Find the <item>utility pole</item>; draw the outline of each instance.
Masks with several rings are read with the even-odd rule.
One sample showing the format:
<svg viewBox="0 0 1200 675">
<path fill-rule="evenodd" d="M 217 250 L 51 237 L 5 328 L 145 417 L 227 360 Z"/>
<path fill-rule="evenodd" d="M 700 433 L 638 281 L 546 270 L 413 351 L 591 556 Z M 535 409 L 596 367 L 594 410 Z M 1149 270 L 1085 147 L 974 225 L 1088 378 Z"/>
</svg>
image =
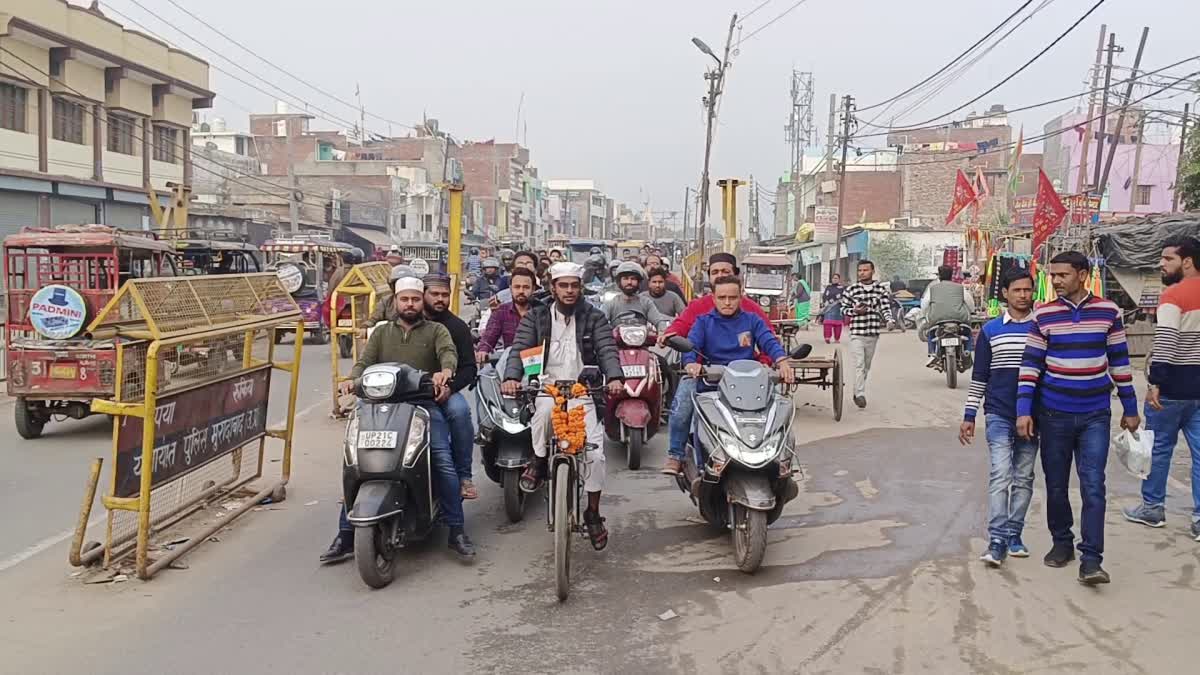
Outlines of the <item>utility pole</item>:
<svg viewBox="0 0 1200 675">
<path fill-rule="evenodd" d="M 1133 66 L 1117 121 L 1114 141 L 1110 144 L 1099 184 L 1100 195 L 1104 193 L 1117 147 L 1120 141 L 1126 116 L 1132 97 L 1135 80 L 1138 76 L 1138 72 L 1150 28 L 1144 26 L 1136 54 Z M 1139 142 L 1139 152 L 1142 147 Z"/>
<path fill-rule="evenodd" d="M 299 214 L 299 206 L 297 198 L 299 190 L 298 179 L 295 173 L 292 152 L 292 131 L 290 121 L 285 118 L 284 122 L 287 135 L 285 149 L 287 156 L 288 196 L 289 208 L 290 230 L 292 234 L 297 234 L 299 230 L 298 218 Z"/>
<path fill-rule="evenodd" d="M 1103 187 L 1100 183 L 1105 139 L 1107 131 L 1108 98 L 1110 90 L 1113 61 L 1114 54 L 1118 51 L 1115 33 L 1110 33 L 1107 51 L 1107 59 L 1101 103 L 1099 132 L 1097 138 L 1097 153 L 1092 188 L 1090 192 L 1103 198 Z"/>
<path fill-rule="evenodd" d="M 1082 194 L 1087 193 L 1086 182 L 1088 159 L 1088 153 L 1091 141 L 1094 115 L 1095 115 L 1096 91 L 1098 85 L 1105 38 L 1107 34 L 1107 26 L 1102 24 L 1100 28 L 1099 39 L 1092 71 L 1088 110 L 1085 124 L 1084 139 L 1081 149 L 1080 162 L 1077 177 L 1077 191 Z"/>
<path fill-rule="evenodd" d="M 683 225 L 682 236 L 683 242 L 687 242 L 687 233 L 690 211 L 690 187 L 685 186 L 685 195 L 683 215 Z"/>
<path fill-rule="evenodd" d="M 1180 184 L 1182 180 L 1185 155 L 1188 133 L 1189 109 L 1189 104 L 1185 102 L 1183 110 L 1182 125 L 1180 143 L 1180 147 L 1177 164 L 1177 173 L 1172 201 L 1172 212 L 1178 212 L 1179 208 L 1179 200 Z"/>
<path fill-rule="evenodd" d="M 841 241 L 843 229 L 845 197 L 846 193 L 845 184 L 847 156 L 850 137 L 850 129 L 852 121 L 854 98 L 846 94 L 843 98 L 843 127 L 841 139 L 841 163 L 839 169 L 838 194 L 838 214 L 835 247 L 834 252 L 834 265 L 831 265 L 830 279 L 832 283 L 833 268 L 841 258 Z"/>
<path fill-rule="evenodd" d="M 700 259 L 703 259 L 707 234 L 710 184 L 709 173 L 714 130 L 717 114 L 717 102 L 723 88 L 725 74 L 730 62 L 730 55 L 734 30 L 737 22 L 737 15 L 735 12 L 730 21 L 723 59 L 718 59 L 709 47 L 694 37 L 693 42 L 703 51 L 714 58 L 718 64 L 716 69 L 711 69 L 704 75 L 709 84 L 709 93 L 706 99 L 707 113 L 705 153 L 701 183 L 700 207 L 698 217 Z"/>
<path fill-rule="evenodd" d="M 827 182 L 833 180 L 833 157 L 835 141 L 835 127 L 837 103 L 837 97 L 835 93 L 830 93 L 828 127 L 827 146 L 824 161 L 825 168 L 824 175 L 824 181 Z M 819 188 L 817 191 L 822 206 L 826 205 L 824 202 L 824 194 Z"/>
<path fill-rule="evenodd" d="M 1140 176 L 1144 139 L 1145 118 L 1144 113 L 1139 120 L 1135 153 L 1130 191 L 1129 208 L 1129 212 L 1136 212 L 1136 198 Z"/>
<path fill-rule="evenodd" d="M 813 82 L 812 73 L 793 70 L 790 89 L 791 105 L 787 126 L 785 128 L 785 138 L 790 143 L 791 159 L 790 177 L 792 195 L 795 205 L 793 230 L 798 230 L 803 221 L 803 212 L 800 206 L 801 194 L 800 175 L 802 171 L 802 151 L 812 143 L 813 125 Z"/>
</svg>

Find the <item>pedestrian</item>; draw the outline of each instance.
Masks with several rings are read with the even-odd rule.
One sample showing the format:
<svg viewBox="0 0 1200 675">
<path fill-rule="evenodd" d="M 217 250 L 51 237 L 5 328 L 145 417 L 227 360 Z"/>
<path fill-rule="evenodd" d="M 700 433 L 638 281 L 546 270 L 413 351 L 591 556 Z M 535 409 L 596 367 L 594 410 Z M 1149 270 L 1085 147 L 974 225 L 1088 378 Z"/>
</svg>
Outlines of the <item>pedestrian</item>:
<svg viewBox="0 0 1200 675">
<path fill-rule="evenodd" d="M 1021 540 L 1025 519 L 1032 495 L 1037 447 L 1037 440 L 1021 438 L 1016 433 L 1016 408 L 1018 377 L 1032 318 L 1034 280 L 1027 270 L 1019 269 L 1011 272 L 1001 280 L 1002 295 L 1007 305 L 1006 312 L 983 325 L 978 339 L 972 377 L 958 439 L 965 447 L 974 439 L 977 412 L 982 402 L 986 421 L 985 438 L 989 448 L 988 548 L 981 557 L 984 562 L 999 567 L 1007 556 L 1028 557 L 1030 552 Z"/>
<path fill-rule="evenodd" d="M 832 338 L 833 342 L 840 343 L 844 319 L 841 301 L 844 290 L 841 275 L 836 273 L 832 275 L 831 281 L 824 289 L 822 295 L 822 303 L 821 318 L 825 343 L 829 344 Z"/>
<path fill-rule="evenodd" d="M 1162 280 L 1165 288 L 1160 297 L 1148 378 L 1149 384 L 1145 405 L 1146 427 L 1154 433 L 1151 472 L 1143 483 L 1141 504 L 1123 511 L 1125 519 L 1153 527 L 1165 526 L 1166 484 L 1178 435 L 1182 431 L 1191 453 L 1191 482 L 1193 501 L 1191 536 L 1200 543 L 1200 240 L 1192 237 L 1170 238 L 1165 244 L 1161 258 Z"/>
<path fill-rule="evenodd" d="M 1049 274 L 1058 298 L 1035 310 L 1019 376 L 1017 403 L 1017 433 L 1028 440 L 1038 435 L 1046 488 L 1046 514 L 1053 545 L 1043 560 L 1048 567 L 1063 567 L 1075 559 L 1072 509 L 1069 497 L 1070 468 L 1074 457 L 1082 501 L 1079 582 L 1089 585 L 1109 583 L 1110 577 L 1102 567 L 1106 502 L 1105 471 L 1110 446 L 1111 392 L 1114 381 L 1123 408 L 1121 427 L 1133 433 L 1140 425 L 1125 332 L 1117 305 L 1088 291 L 1092 264 L 1082 253 L 1067 250 L 1051 259 Z"/>
<path fill-rule="evenodd" d="M 806 280 L 798 273 L 793 273 L 793 285 L 792 298 L 795 309 L 795 319 L 798 326 L 806 330 L 810 319 L 811 307 L 811 290 Z"/>
<path fill-rule="evenodd" d="M 880 333 L 885 324 L 884 313 L 889 309 L 890 295 L 887 285 L 874 281 L 875 267 L 872 261 L 864 259 L 858 262 L 856 270 L 858 281 L 845 289 L 842 296 L 843 314 L 850 316 L 850 334 L 851 352 L 855 365 L 854 403 L 861 409 L 866 407 L 866 383 L 877 346 Z"/>
</svg>

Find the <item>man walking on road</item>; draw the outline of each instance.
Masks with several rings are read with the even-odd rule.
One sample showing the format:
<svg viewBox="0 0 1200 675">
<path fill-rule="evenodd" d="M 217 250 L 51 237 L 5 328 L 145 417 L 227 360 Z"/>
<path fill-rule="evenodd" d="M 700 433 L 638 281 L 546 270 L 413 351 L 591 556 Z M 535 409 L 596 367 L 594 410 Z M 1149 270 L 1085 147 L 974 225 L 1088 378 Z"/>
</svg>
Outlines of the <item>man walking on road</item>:
<svg viewBox="0 0 1200 675">
<path fill-rule="evenodd" d="M 1111 392 L 1114 381 L 1124 410 L 1120 427 L 1135 432 L 1140 425 L 1125 332 L 1119 308 L 1111 301 L 1091 295 L 1086 283 L 1091 273 L 1091 263 L 1081 252 L 1069 251 L 1056 255 L 1050 262 L 1050 276 L 1058 299 L 1035 310 L 1020 370 L 1017 400 L 1017 433 L 1024 439 L 1034 439 L 1035 394 L 1038 398 L 1036 432 L 1039 436 L 1046 487 L 1046 513 L 1053 544 L 1043 561 L 1050 567 L 1064 567 L 1075 558 L 1072 509 L 1069 498 L 1070 467 L 1075 458 L 1082 501 L 1079 581 L 1090 586 L 1110 582 L 1110 576 L 1101 566 L 1104 547 L 1104 522 L 1106 506 L 1105 470 L 1110 446 Z"/>
<path fill-rule="evenodd" d="M 1191 453 L 1193 506 L 1191 534 L 1196 541 L 1200 541 L 1200 240 L 1189 236 L 1167 240 L 1162 253 L 1162 280 L 1166 288 L 1160 297 L 1151 360 L 1145 411 L 1147 428 L 1154 432 L 1151 472 L 1142 485 L 1142 504 L 1122 511 L 1128 520 L 1154 527 L 1162 527 L 1165 523 L 1166 484 L 1179 431 L 1183 432 Z"/>
<path fill-rule="evenodd" d="M 850 346 L 855 368 L 854 402 L 860 408 L 866 408 L 866 383 L 878 342 L 880 333 L 885 324 L 885 312 L 889 310 L 890 296 L 887 285 L 874 281 L 875 267 L 872 261 L 863 259 L 857 263 L 857 282 L 846 288 L 840 300 L 844 316 L 849 317 Z"/>
<path fill-rule="evenodd" d="M 1028 271 L 1012 271 L 1001 280 L 1002 293 L 1007 305 L 1005 313 L 984 325 L 979 336 L 972 378 L 959 435 L 960 443 L 969 445 L 974 438 L 977 412 L 982 400 L 986 422 L 985 436 L 990 455 L 988 526 L 989 547 L 980 560 L 998 568 L 1007 556 L 1026 557 L 1030 554 L 1021 537 L 1032 494 L 1037 446 L 1036 439 L 1019 438 L 1016 433 L 1016 407 L 1018 376 L 1031 323 L 1034 282 Z"/>
</svg>

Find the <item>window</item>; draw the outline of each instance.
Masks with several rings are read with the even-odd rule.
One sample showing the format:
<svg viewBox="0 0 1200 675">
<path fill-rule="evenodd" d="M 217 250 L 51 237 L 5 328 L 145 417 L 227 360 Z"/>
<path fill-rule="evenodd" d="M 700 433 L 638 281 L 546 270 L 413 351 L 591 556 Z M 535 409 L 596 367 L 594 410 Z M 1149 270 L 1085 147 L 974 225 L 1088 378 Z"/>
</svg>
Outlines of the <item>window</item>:
<svg viewBox="0 0 1200 675">
<path fill-rule="evenodd" d="M 84 144 L 84 107 L 72 101 L 61 98 L 54 98 L 52 109 L 53 116 L 52 131 L 52 137 L 57 140 L 80 144 Z"/>
<path fill-rule="evenodd" d="M 400 229 L 407 229 L 407 219 L 406 214 L 402 213 L 400 215 Z"/>
<path fill-rule="evenodd" d="M 235 142 L 235 150 L 236 154 L 241 155 L 246 155 L 245 138 L 241 137 L 236 137 Z"/>
<path fill-rule="evenodd" d="M 7 83 L 0 83 L 0 128 L 23 132 L 26 131 L 27 97 L 26 89 Z"/>
<path fill-rule="evenodd" d="M 154 150 L 153 159 L 157 161 L 169 163 L 175 163 L 177 154 L 176 150 L 177 144 L 178 130 L 168 127 L 155 125 L 154 128 Z"/>
<path fill-rule="evenodd" d="M 112 152 L 131 155 L 135 154 L 134 146 L 135 131 L 137 127 L 136 121 L 132 118 L 116 114 L 110 112 L 108 117 L 107 132 L 107 149 Z"/>
<path fill-rule="evenodd" d="M 433 227 L 432 214 L 424 214 L 424 230 L 428 232 L 432 231 Z"/>
<path fill-rule="evenodd" d="M 1138 185 L 1136 189 L 1135 202 L 1136 206 L 1149 206 L 1151 203 L 1153 185 Z"/>
</svg>

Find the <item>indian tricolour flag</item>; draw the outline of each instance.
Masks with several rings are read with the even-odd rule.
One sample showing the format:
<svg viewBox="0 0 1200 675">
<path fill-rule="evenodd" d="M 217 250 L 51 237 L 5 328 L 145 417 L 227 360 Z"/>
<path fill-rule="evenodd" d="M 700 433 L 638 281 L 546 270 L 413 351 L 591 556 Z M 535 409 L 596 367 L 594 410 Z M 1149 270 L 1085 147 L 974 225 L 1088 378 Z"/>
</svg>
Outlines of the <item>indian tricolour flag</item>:
<svg viewBox="0 0 1200 675">
<path fill-rule="evenodd" d="M 525 375 L 530 376 L 538 375 L 542 372 L 544 360 L 544 347 L 540 346 L 520 351 L 520 355 Z"/>
</svg>

